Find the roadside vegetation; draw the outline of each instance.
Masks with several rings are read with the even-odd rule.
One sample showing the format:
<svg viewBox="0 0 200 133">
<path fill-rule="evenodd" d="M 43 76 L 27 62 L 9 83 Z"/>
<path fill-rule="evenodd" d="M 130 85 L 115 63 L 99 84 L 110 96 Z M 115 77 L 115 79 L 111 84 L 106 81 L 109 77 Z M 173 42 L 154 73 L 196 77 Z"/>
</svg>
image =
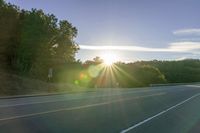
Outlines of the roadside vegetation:
<svg viewBox="0 0 200 133">
<path fill-rule="evenodd" d="M 125 88 L 132 87 L 140 87 L 149 86 L 150 84 L 171 83 L 200 82 L 200 60 L 189 59 L 180 61 L 141 61 L 130 63 L 117 62 L 111 66 L 102 65 L 103 61 L 98 57 L 93 58 L 95 59 L 83 62 L 75 59 L 75 55 L 78 51 L 79 47 L 74 40 L 78 33 L 78 30 L 71 23 L 66 20 L 59 20 L 52 14 L 45 14 L 42 10 L 34 9 L 30 11 L 22 10 L 18 7 L 0 0 L 0 69 L 1 75 L 0 90 L 0 94 L 12 95 L 19 94 L 27 94 L 35 91 L 33 90 L 44 92 L 55 92 L 66 89 L 80 87 L 94 88 L 111 87 L 121 87 Z M 49 69 L 52 70 L 52 77 L 48 78 Z M 54 88 L 62 88 L 60 90 Z M 60 84 L 63 87 L 59 87 Z"/>
</svg>

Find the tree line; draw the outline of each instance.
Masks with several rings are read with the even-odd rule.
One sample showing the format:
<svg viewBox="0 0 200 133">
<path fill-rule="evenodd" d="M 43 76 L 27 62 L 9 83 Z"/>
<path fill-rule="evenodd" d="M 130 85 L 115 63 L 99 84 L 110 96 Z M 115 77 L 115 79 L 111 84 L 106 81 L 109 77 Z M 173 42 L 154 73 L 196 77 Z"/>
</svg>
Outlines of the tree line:
<svg viewBox="0 0 200 133">
<path fill-rule="evenodd" d="M 160 61 L 156 60 L 150 61 L 140 61 L 129 63 L 119 62 L 115 63 L 111 66 L 104 65 L 103 61 L 100 57 L 96 57 L 92 60 L 88 60 L 82 63 L 81 62 L 77 62 L 63 66 L 57 76 L 55 74 L 55 82 L 66 82 L 75 84 L 80 86 L 91 87 L 120 87 L 124 88 L 128 87 L 141 87 L 148 86 L 152 84 L 178 83 L 185 83 L 200 82 L 200 59 L 188 59 L 177 61 Z"/>
</svg>

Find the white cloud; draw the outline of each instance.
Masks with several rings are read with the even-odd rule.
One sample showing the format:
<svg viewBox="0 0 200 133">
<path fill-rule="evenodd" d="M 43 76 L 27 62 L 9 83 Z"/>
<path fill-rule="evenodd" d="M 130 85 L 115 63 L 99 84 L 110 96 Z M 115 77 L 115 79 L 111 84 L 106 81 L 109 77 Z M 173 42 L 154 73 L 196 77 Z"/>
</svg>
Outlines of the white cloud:
<svg viewBox="0 0 200 133">
<path fill-rule="evenodd" d="M 186 57 L 180 57 L 174 60 L 179 61 L 187 59 L 189 58 Z"/>
<path fill-rule="evenodd" d="M 150 48 L 146 47 L 134 46 L 107 46 L 103 45 L 105 46 L 99 46 L 101 45 L 97 46 L 92 45 L 94 46 L 88 45 L 79 45 L 81 49 L 94 50 L 116 50 L 131 51 L 142 51 L 146 52 L 144 51 L 151 52 L 157 52 L 155 51 L 159 52 L 162 51 L 166 51 L 166 49 L 158 48 Z"/>
<path fill-rule="evenodd" d="M 179 52 L 192 53 L 199 54 L 200 52 L 200 42 L 189 42 L 185 41 L 187 42 L 182 41 L 184 42 L 174 42 L 169 44 L 168 47 L 164 48 L 152 48 L 148 47 L 132 46 L 104 46 L 98 45 L 100 46 L 88 45 L 79 45 L 81 49 L 92 50 L 113 50 L 130 51 L 147 52 Z"/>
<path fill-rule="evenodd" d="M 185 52 L 189 51 L 200 50 L 200 42 L 175 42 L 170 44 L 169 49 L 176 51 L 180 51 L 184 52 L 185 50 Z"/>
<path fill-rule="evenodd" d="M 191 35 L 200 36 L 200 28 L 192 28 L 188 29 L 183 29 L 177 30 L 172 33 L 175 35 Z"/>
</svg>

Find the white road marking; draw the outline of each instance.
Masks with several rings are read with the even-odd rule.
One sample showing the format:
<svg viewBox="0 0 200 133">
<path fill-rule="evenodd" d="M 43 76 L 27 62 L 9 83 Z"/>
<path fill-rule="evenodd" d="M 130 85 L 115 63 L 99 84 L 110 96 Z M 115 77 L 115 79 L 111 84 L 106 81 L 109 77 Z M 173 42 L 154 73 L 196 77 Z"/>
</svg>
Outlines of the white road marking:
<svg viewBox="0 0 200 133">
<path fill-rule="evenodd" d="M 133 129 L 138 127 L 142 125 L 143 124 L 144 124 L 149 121 L 167 112 L 185 103 L 196 97 L 200 96 L 200 93 L 198 93 L 185 100 L 167 109 L 162 111 L 161 112 L 157 114 L 142 121 L 128 128 L 121 131 L 120 133 L 126 133 L 130 131 L 130 130 L 134 130 Z"/>
<path fill-rule="evenodd" d="M 13 116 L 5 118 L 0 118 L 0 121 L 3 121 L 16 119 L 30 117 L 40 115 L 46 114 L 59 112 L 64 111 L 68 111 L 81 109 L 93 107 L 99 106 L 106 105 L 113 103 L 122 101 L 126 101 L 136 99 L 147 97 L 151 97 L 156 96 L 164 95 L 167 93 L 156 93 L 158 94 L 154 94 L 141 96 L 129 98 L 127 98 L 116 100 L 109 101 L 100 103 L 96 103 L 87 105 L 79 106 L 77 107 L 65 108 L 54 110 L 42 112 L 29 114 L 21 115 L 17 116 Z"/>
<path fill-rule="evenodd" d="M 129 91 L 129 90 L 126 92 L 120 92 L 116 94 L 106 95 L 108 94 L 104 95 L 99 95 L 95 96 L 91 95 L 93 96 L 87 96 L 87 99 L 90 98 L 106 97 L 109 96 L 117 96 L 123 94 L 130 94 L 139 93 L 148 92 L 161 91 L 161 90 L 163 91 L 173 89 L 175 88 L 159 88 L 161 89 L 155 88 L 157 89 L 152 89 L 148 90 L 150 89 L 140 90 L 133 90 Z M 51 100 L 36 102 L 21 103 L 11 104 L 6 104 L 0 105 L 0 108 L 13 107 L 20 106 L 29 105 L 40 104 L 47 103 L 60 102 L 64 101 L 77 100 L 81 98 L 72 98 L 70 99 L 63 99 L 55 100 Z M 184 90 L 186 89 L 180 88 L 180 90 Z"/>
<path fill-rule="evenodd" d="M 0 108 L 12 107 L 19 106 L 30 105 L 39 104 L 48 103 L 59 102 L 73 100 L 77 100 L 81 98 L 73 98 L 71 99 L 64 99 L 54 100 L 50 100 L 39 102 L 35 102 L 21 103 L 6 105 L 0 105 Z M 112 96 L 116 96 L 124 94 L 130 94 L 139 93 L 148 92 L 159 91 L 163 89 L 152 89 L 150 90 L 136 90 L 132 91 L 122 92 L 115 94 L 109 94 L 108 96 L 108 94 L 93 96 L 94 95 L 90 96 L 89 96 L 86 98 L 84 99 L 93 98 L 103 97 Z"/>
<path fill-rule="evenodd" d="M 200 88 L 200 85 L 185 85 L 188 87 L 193 87 Z"/>
</svg>

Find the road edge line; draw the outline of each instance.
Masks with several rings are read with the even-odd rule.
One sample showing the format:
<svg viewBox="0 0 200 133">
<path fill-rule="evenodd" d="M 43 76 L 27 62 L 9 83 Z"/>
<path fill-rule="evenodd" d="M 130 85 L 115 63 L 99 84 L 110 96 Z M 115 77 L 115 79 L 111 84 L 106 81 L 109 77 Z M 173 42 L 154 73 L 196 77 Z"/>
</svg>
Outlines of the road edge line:
<svg viewBox="0 0 200 133">
<path fill-rule="evenodd" d="M 198 93 L 190 97 L 185 100 L 183 100 L 183 101 L 176 104 L 177 105 L 172 106 L 169 108 L 160 112 L 159 113 L 148 118 L 132 126 L 128 127 L 128 128 L 121 131 L 120 133 L 126 133 L 133 129 L 138 127 L 147 122 L 165 113 L 166 113 L 171 110 L 191 100 L 192 100 L 192 99 L 197 97 L 200 96 L 200 93 Z"/>
</svg>

